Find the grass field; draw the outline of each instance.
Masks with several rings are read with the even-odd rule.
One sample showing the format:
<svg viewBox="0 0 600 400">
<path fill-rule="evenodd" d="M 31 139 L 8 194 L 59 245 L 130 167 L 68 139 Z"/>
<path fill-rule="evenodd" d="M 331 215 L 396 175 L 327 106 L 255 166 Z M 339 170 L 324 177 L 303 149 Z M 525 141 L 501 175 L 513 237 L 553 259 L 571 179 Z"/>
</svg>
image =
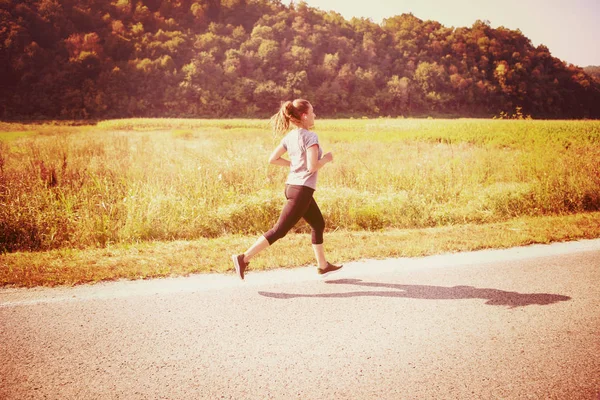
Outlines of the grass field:
<svg viewBox="0 0 600 400">
<path fill-rule="evenodd" d="M 252 237 L 267 230 L 277 218 L 282 204 L 285 169 L 267 164 L 267 158 L 279 139 L 273 137 L 265 120 L 213 120 L 133 119 L 100 122 L 96 125 L 24 124 L 0 123 L 0 253 L 101 248 L 155 242 L 210 240 L 226 237 Z M 320 172 L 318 189 L 315 195 L 327 221 L 327 232 L 379 232 L 398 230 L 498 224 L 521 218 L 550 217 L 585 214 L 596 216 L 600 207 L 600 121 L 358 119 L 354 120 L 318 120 L 315 129 L 325 150 L 334 152 L 334 161 Z M 307 233 L 307 227 L 300 223 L 295 233 Z M 596 217 L 586 224 L 600 223 Z"/>
</svg>

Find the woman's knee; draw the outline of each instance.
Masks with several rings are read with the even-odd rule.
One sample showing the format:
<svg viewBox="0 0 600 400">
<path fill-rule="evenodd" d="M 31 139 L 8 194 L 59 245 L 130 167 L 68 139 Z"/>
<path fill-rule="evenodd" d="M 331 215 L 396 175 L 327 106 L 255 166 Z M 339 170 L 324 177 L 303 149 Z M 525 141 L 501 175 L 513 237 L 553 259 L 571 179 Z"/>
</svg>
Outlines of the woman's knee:
<svg viewBox="0 0 600 400">
<path fill-rule="evenodd" d="M 323 237 L 325 228 L 325 224 L 324 220 L 320 220 L 322 221 L 315 221 L 315 223 L 311 225 L 311 230 L 312 230 L 311 234 L 312 238 L 312 244 L 322 244 L 323 242 Z"/>
<path fill-rule="evenodd" d="M 323 244 L 324 240 L 323 236 L 323 231 L 317 231 L 313 230 L 311 234 L 311 240 L 312 244 L 317 244 L 315 245 L 322 244 Z"/>
<path fill-rule="evenodd" d="M 321 217 L 312 221 L 311 228 L 315 231 L 323 233 L 325 229 L 325 220 Z"/>
<path fill-rule="evenodd" d="M 287 235 L 288 231 L 289 230 L 283 229 L 279 226 L 276 226 L 264 234 L 265 237 L 269 243 L 271 245 L 278 240 L 281 239 Z"/>
</svg>

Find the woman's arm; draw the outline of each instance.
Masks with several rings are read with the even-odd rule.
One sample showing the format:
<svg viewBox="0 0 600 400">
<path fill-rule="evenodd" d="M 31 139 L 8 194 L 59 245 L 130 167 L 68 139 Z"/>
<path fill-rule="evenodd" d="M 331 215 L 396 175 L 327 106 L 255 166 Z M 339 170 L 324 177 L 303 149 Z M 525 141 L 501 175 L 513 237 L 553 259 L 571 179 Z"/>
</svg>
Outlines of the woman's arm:
<svg viewBox="0 0 600 400">
<path fill-rule="evenodd" d="M 309 173 L 313 173 L 317 171 L 329 162 L 333 161 L 333 156 L 331 152 L 326 153 L 319 161 L 318 156 L 318 152 L 319 148 L 317 144 L 310 146 L 307 150 L 307 165 Z"/>
<path fill-rule="evenodd" d="M 287 167 L 291 166 L 290 165 L 290 161 L 280 157 L 286 153 L 286 149 L 280 144 L 275 149 L 269 158 L 269 163 L 276 165 Z"/>
</svg>

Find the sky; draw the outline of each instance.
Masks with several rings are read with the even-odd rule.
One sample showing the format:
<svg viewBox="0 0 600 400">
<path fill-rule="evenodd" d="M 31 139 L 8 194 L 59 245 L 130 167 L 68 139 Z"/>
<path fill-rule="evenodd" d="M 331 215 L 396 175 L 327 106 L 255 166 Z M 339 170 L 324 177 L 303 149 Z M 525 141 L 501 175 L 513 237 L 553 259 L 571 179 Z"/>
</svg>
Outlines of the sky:
<svg viewBox="0 0 600 400">
<path fill-rule="evenodd" d="M 381 23 L 386 18 L 405 13 L 410 13 L 422 20 L 434 20 L 447 27 L 471 27 L 476 20 L 487 20 L 494 29 L 501 26 L 514 30 L 520 29 L 523 34 L 530 39 L 534 47 L 542 44 L 548 47 L 552 55 L 566 62 L 583 67 L 590 65 L 600 66 L 600 0 L 355 0 L 304 0 L 308 5 L 326 11 L 336 11 L 345 18 L 360 17 L 369 18 L 376 23 Z"/>
</svg>

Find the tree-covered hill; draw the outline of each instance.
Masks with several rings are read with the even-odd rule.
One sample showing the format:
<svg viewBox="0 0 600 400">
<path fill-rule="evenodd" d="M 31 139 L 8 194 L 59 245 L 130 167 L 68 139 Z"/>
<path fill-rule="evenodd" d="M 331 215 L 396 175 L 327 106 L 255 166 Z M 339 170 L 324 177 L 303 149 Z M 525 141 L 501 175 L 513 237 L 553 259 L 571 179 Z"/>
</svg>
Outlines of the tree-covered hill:
<svg viewBox="0 0 600 400">
<path fill-rule="evenodd" d="M 0 118 L 42 118 L 189 117 L 261 117 L 273 113 L 280 101 L 301 96 L 312 100 L 320 117 L 351 116 L 402 115 L 495 116 L 522 106 L 522 112 L 537 118 L 600 118 L 600 84 L 580 68 L 556 59 L 544 45 L 536 47 L 519 31 L 492 27 L 484 21 L 477 21 L 470 27 L 450 28 L 433 21 L 423 21 L 409 14 L 391 17 L 378 24 L 366 19 L 345 20 L 340 14 L 313 9 L 304 3 L 287 5 L 273 0 L 0 0 Z"/>
</svg>

